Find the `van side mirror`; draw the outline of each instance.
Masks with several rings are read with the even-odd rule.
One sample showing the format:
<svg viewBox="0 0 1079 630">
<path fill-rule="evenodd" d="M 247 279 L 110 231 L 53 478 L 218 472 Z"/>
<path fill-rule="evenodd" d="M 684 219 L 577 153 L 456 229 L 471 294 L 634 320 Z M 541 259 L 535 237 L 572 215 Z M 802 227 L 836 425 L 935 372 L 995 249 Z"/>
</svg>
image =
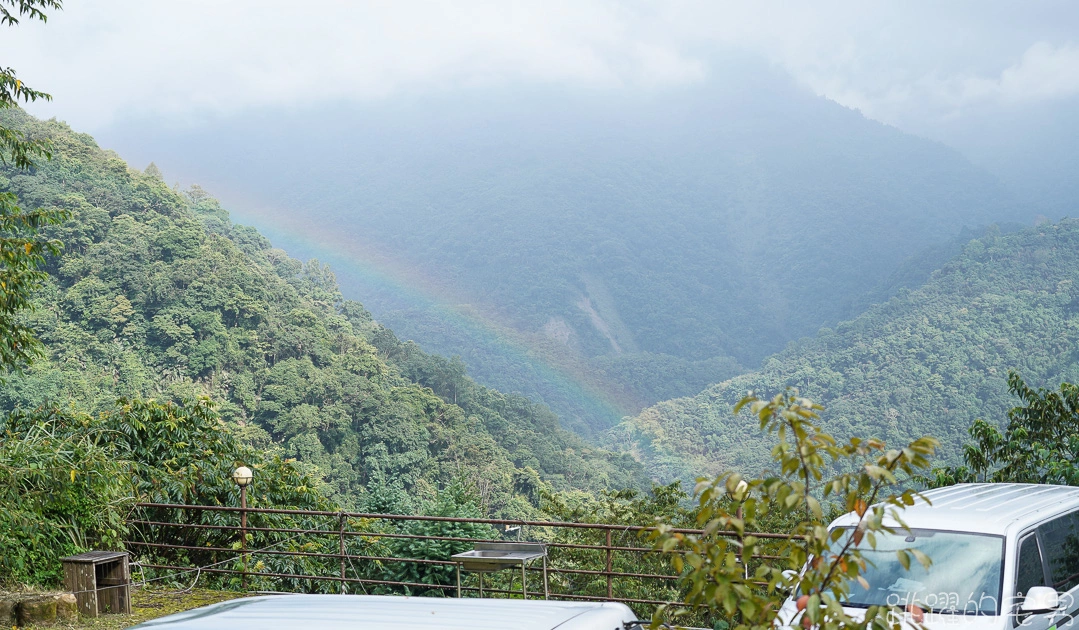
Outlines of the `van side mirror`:
<svg viewBox="0 0 1079 630">
<path fill-rule="evenodd" d="M 1054 588 L 1043 586 L 1033 586 L 1028 591 L 1020 608 L 1020 612 L 1026 614 L 1041 614 L 1051 612 L 1055 610 L 1059 607 L 1059 596 Z"/>
</svg>

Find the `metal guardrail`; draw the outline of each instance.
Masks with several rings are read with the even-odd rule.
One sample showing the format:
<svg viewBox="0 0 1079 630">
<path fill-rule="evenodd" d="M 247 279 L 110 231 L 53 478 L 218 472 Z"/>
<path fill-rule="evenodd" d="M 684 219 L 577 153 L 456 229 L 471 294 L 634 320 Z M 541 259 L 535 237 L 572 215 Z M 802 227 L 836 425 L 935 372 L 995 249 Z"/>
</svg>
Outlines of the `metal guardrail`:
<svg viewBox="0 0 1079 630">
<path fill-rule="evenodd" d="M 371 568 L 399 565 L 458 567 L 458 563 L 448 558 L 455 550 L 440 557 L 415 557 L 407 553 L 385 553 L 386 549 L 411 541 L 453 544 L 459 552 L 463 545 L 511 540 L 493 528 L 516 528 L 519 535 L 529 527 L 530 538 L 545 543 L 549 551 L 547 571 L 552 577 L 550 599 L 620 602 L 648 606 L 679 603 L 679 576 L 663 572 L 671 570 L 659 551 L 642 543 L 641 534 L 649 527 L 610 524 L 408 515 L 148 503 L 139 503 L 128 522 L 132 535 L 124 544 L 136 555 L 143 570 L 193 572 L 240 577 L 243 589 L 251 579 L 304 582 L 308 585 L 338 583 L 340 592 L 370 588 L 441 592 L 450 595 L 460 591 L 479 593 L 481 586 L 459 585 L 453 579 L 422 581 L 384 578 Z M 413 522 L 452 526 L 466 524 L 490 527 L 495 536 L 476 537 L 408 531 Z M 485 595 L 521 596 L 521 589 L 512 587 L 512 574 L 506 583 L 481 589 Z M 267 566 L 284 558 L 299 559 L 305 571 L 269 570 Z M 785 534 L 753 533 L 762 539 L 789 539 Z M 699 529 L 676 529 L 680 533 L 703 534 Z"/>
</svg>

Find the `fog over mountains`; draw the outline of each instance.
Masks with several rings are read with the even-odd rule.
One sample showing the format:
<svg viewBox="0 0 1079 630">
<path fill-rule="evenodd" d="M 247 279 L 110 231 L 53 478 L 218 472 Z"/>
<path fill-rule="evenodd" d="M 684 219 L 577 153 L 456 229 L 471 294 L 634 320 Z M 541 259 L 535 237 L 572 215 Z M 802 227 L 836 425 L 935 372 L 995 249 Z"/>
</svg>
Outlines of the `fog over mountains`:
<svg viewBox="0 0 1079 630">
<path fill-rule="evenodd" d="M 543 598 L 624 602 L 620 617 L 697 627 L 767 626 L 798 597 L 801 621 L 842 628 L 852 619 L 830 613 L 857 578 L 870 594 L 839 604 L 870 607 L 862 626 L 899 614 L 993 612 L 993 602 L 1041 583 L 1071 586 L 1079 572 L 1074 512 L 1047 515 L 1050 537 L 1012 553 L 1021 569 L 1046 553 L 1045 569 L 996 580 L 1013 561 L 955 538 L 964 561 L 923 528 L 889 566 L 861 570 L 887 527 L 879 511 L 911 504 L 919 491 L 965 486 L 1079 487 L 1079 1 L 635 0 L 304 0 L 0 0 L 0 528 L 0 596 L 14 620 L 56 614 L 71 558 L 113 549 L 140 567 L 142 593 L 127 617 L 149 618 L 251 593 L 346 593 L 419 597 L 515 595 L 515 571 L 485 578 L 465 561 L 485 541 L 543 546 Z M 828 523 L 841 513 L 857 532 L 838 552 Z M 977 605 L 926 606 L 927 588 Z M 695 562 L 737 550 L 747 562 Z M 880 607 L 886 593 L 910 605 Z M 953 587 L 956 570 L 977 575 Z M 905 566 L 918 580 L 894 579 Z"/>
<path fill-rule="evenodd" d="M 508 8 L 467 1 L 450 6 L 311 3 L 298 12 L 286 3 L 237 1 L 208 13 L 172 5 L 118 0 L 92 8 L 73 4 L 44 25 L 15 28 L 1 45 L 24 79 L 48 78 L 54 102 L 33 104 L 31 114 L 68 121 L 135 165 L 157 164 L 169 183 L 198 184 L 292 255 L 331 263 L 346 297 L 361 300 L 377 320 L 430 351 L 460 357 L 480 382 L 551 405 L 565 426 L 593 435 L 659 401 L 686 396 L 760 367 L 762 360 L 925 281 L 993 223 L 1005 232 L 1075 214 L 1079 152 L 1071 140 L 1079 129 L 1079 9 L 1063 0 L 1017 5 L 997 0 L 885 5 L 828 1 L 809 7 L 763 2 L 748 6 L 687 0 L 661 5 L 596 1 L 517 3 Z M 138 81 L 112 82 L 99 74 L 104 67 Z"/>
<path fill-rule="evenodd" d="M 882 527 L 872 506 L 903 506 L 917 490 L 963 483 L 1079 485 L 1079 21 L 1076 0 L 816 1 L 615 0 L 293 1 L 0 0 L 0 530 L 0 585 L 22 620 L 33 595 L 59 588 L 68 558 L 95 549 L 125 550 L 153 582 L 195 570 L 194 582 L 175 594 L 228 599 L 230 591 L 439 596 L 485 589 L 483 578 L 453 565 L 477 541 L 539 541 L 551 550 L 551 597 L 627 602 L 639 618 L 704 627 L 768 624 L 790 589 L 840 597 L 846 583 L 906 594 L 908 617 L 922 614 L 921 598 L 887 570 L 859 577 L 857 544 L 800 573 L 799 582 L 726 607 L 757 579 L 737 566 L 689 566 L 739 545 L 765 578 L 803 569 L 805 550 L 832 548 L 826 522 L 850 509 L 871 542 Z M 996 602 L 1002 584 L 975 578 L 969 601 Z M 488 578 L 487 594 L 513 594 L 512 574 Z M 680 534 L 718 524 L 735 538 Z M 647 532 L 661 554 L 639 547 Z"/>
<path fill-rule="evenodd" d="M 461 356 L 479 381 L 549 403 L 570 427 L 586 432 L 606 427 L 647 404 L 691 393 L 750 368 L 788 343 L 855 314 L 917 276 L 896 279 L 893 274 L 914 256 L 927 273 L 947 259 L 936 246 L 993 222 L 1030 222 L 1045 210 L 1025 203 L 1009 186 L 950 147 L 903 133 L 801 88 L 782 72 L 750 56 L 713 63 L 709 83 L 656 91 L 481 88 L 308 110 L 268 110 L 195 128 L 130 124 L 105 134 L 105 142 L 135 162 L 154 160 L 169 180 L 196 181 L 222 197 L 240 220 L 253 223 L 292 254 L 332 262 L 346 296 L 361 298 L 377 319 L 436 353 Z"/>
<path fill-rule="evenodd" d="M 791 385 L 826 408 L 822 423 L 833 435 L 871 435 L 896 445 L 912 434 L 936 436 L 943 443 L 937 457 L 946 462 L 962 461 L 962 445 L 971 441 L 968 429 L 977 417 L 998 424 L 1019 404 L 1008 388 L 1007 377 L 1013 369 L 1030 382 L 1052 386 L 1062 382 L 1075 382 L 1079 374 L 1079 221 L 1068 219 L 1003 234 L 995 225 L 974 239 L 964 238 L 957 254 L 917 288 L 899 290 L 891 299 L 868 309 L 859 316 L 789 346 L 754 370 L 709 387 L 694 396 L 662 402 L 621 423 L 605 437 L 620 450 L 632 451 L 656 478 L 692 481 L 699 475 L 717 474 L 728 469 L 758 471 L 769 465 L 772 442 L 761 438 L 755 418 L 733 415 L 732 408 L 749 391 L 771 394 Z"/>
</svg>

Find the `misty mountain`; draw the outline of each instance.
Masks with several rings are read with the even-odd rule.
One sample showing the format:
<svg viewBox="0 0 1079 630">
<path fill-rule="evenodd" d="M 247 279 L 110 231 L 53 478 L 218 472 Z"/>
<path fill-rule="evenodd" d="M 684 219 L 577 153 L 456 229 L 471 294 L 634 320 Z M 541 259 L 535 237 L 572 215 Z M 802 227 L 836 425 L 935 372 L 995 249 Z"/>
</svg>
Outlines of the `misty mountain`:
<svg viewBox="0 0 1079 630">
<path fill-rule="evenodd" d="M 760 439 L 757 419 L 732 414 L 733 405 L 750 391 L 769 397 L 790 385 L 825 407 L 823 426 L 838 437 L 879 437 L 895 445 L 926 434 L 942 440 L 941 461 L 955 463 L 972 421 L 978 417 L 1000 424 L 1017 401 L 1008 393 L 1007 372 L 1014 368 L 1032 385 L 1054 387 L 1062 381 L 1075 382 L 1079 375 L 1079 221 L 1071 219 L 1004 235 L 993 229 L 966 244 L 959 255 L 935 272 L 924 285 L 913 290 L 902 289 L 893 298 L 856 318 L 794 344 L 765 362 L 760 369 L 707 388 L 695 396 L 660 403 L 625 421 L 608 435 L 610 446 L 633 451 L 655 477 L 690 479 L 732 468 L 748 472 L 759 471 L 769 464 L 770 441 Z"/>
<path fill-rule="evenodd" d="M 0 125 L 50 141 L 54 157 L 29 171 L 0 167 L 0 190 L 14 192 L 26 206 L 67 210 L 72 218 L 49 229 L 49 236 L 64 242 L 64 253 L 47 261 L 49 277 L 26 316 L 43 343 L 45 355 L 22 373 L 5 375 L 0 410 L 32 410 L 57 405 L 96 414 L 114 407 L 119 396 L 176 401 L 209 395 L 228 428 L 246 443 L 264 452 L 297 459 L 339 505 L 353 505 L 367 492 L 387 488 L 417 496 L 456 480 L 475 485 L 490 512 L 526 517 L 541 492 L 648 487 L 648 481 L 632 458 L 591 447 L 578 436 L 562 429 L 552 411 L 525 398 L 490 390 L 468 378 L 464 364 L 425 353 L 375 322 L 359 302 L 343 300 L 331 269 L 315 260 L 304 263 L 289 257 L 253 228 L 233 223 L 218 201 L 197 187 L 182 193 L 169 189 L 156 168 L 135 171 L 114 153 L 100 149 L 92 138 L 55 121 L 38 121 L 17 110 L 5 110 Z"/>
<path fill-rule="evenodd" d="M 912 257 L 969 229 L 1002 220 L 1029 220 L 999 180 L 944 146 L 902 133 L 809 92 L 759 63 L 728 64 L 708 85 L 629 94 L 623 91 L 475 90 L 313 111 L 270 112 L 168 132 L 132 124 L 104 136 L 127 153 L 151 145 L 167 176 L 195 179 L 218 192 L 242 219 L 253 223 L 296 256 L 316 256 L 333 264 L 346 296 L 361 295 L 377 320 L 433 352 L 462 357 L 478 381 L 546 402 L 578 431 L 603 428 L 646 405 L 732 377 L 799 338 L 852 316 Z"/>
<path fill-rule="evenodd" d="M 948 123 L 947 129 L 933 129 L 935 135 L 970 156 L 973 162 L 997 176 L 1024 205 L 1052 220 L 1071 214 L 1079 198 L 1079 181 L 1074 175 L 1079 166 L 1079 149 L 1074 140 L 1079 134 L 1079 98 L 1073 97 L 1049 102 L 1019 106 L 1001 106 Z"/>
</svg>

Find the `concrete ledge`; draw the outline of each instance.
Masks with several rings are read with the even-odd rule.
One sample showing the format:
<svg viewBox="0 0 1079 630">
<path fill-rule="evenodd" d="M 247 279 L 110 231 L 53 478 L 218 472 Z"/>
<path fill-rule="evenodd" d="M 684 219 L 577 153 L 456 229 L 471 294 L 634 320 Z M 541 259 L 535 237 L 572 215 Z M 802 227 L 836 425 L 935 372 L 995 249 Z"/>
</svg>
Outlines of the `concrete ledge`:
<svg viewBox="0 0 1079 630">
<path fill-rule="evenodd" d="M 18 626 L 54 624 L 58 621 L 75 621 L 78 616 L 76 598 L 72 593 L 29 593 L 12 593 L 0 594 L 0 628 L 10 628 Z"/>
</svg>

